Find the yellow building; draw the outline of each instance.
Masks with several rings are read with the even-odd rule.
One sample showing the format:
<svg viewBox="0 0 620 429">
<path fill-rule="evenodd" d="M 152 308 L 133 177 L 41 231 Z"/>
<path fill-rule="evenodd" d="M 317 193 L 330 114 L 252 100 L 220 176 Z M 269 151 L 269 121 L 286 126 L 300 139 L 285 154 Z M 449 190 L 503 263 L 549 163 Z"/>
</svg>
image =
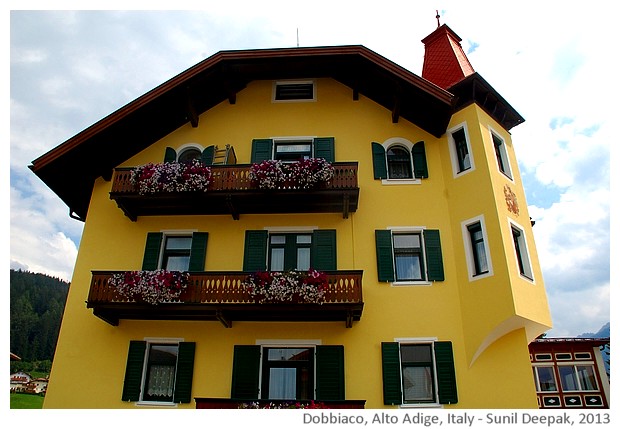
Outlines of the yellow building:
<svg viewBox="0 0 620 429">
<path fill-rule="evenodd" d="M 166 82 L 33 161 L 31 168 L 67 205 L 72 216 L 85 222 L 44 406 L 48 408 L 235 408 L 252 403 L 310 401 L 334 408 L 444 407 L 449 408 L 538 408 L 527 344 L 552 326 L 525 196 L 509 130 L 524 119 L 471 67 L 454 32 L 444 24 L 423 40 L 426 50 L 422 78 L 362 46 L 221 51 Z"/>
</svg>

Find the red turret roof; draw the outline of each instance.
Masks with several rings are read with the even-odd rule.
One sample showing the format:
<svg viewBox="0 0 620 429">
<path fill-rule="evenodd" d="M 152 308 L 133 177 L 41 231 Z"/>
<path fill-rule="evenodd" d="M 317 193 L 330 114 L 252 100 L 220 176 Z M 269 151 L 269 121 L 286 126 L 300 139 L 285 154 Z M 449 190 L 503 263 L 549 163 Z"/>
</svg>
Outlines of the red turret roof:
<svg viewBox="0 0 620 429">
<path fill-rule="evenodd" d="M 456 83 L 475 72 L 468 59 L 460 43 L 462 39 L 451 30 L 447 25 L 443 24 L 432 33 L 422 40 L 425 46 L 425 53 L 422 73 L 422 77 L 430 81 L 443 89 L 447 89 Z"/>
</svg>

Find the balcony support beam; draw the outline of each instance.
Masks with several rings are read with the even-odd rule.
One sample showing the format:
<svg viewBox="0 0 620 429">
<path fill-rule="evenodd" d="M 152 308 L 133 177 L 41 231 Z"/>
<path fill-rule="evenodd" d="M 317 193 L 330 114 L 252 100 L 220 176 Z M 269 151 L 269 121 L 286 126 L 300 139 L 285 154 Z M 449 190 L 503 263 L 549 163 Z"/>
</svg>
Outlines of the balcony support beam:
<svg viewBox="0 0 620 429">
<path fill-rule="evenodd" d="M 217 310 L 216 313 L 216 319 L 221 323 L 227 328 L 232 328 L 232 321 L 224 315 L 222 311 L 221 310 Z"/>
</svg>

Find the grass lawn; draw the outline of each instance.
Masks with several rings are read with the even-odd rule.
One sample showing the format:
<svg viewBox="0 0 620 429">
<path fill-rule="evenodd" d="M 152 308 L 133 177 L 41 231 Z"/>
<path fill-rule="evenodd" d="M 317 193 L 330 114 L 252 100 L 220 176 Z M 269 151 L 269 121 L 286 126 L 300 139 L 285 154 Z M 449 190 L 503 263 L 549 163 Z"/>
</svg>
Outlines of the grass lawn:
<svg viewBox="0 0 620 429">
<path fill-rule="evenodd" d="M 20 393 L 10 393 L 10 409 L 41 409 L 43 404 L 44 398 L 43 396 L 26 394 Z"/>
</svg>

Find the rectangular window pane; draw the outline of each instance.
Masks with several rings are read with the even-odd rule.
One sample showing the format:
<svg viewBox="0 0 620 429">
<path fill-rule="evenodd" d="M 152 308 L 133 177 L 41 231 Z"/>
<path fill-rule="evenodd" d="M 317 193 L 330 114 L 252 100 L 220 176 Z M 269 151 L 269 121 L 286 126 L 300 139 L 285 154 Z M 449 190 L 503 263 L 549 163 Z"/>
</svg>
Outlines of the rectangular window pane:
<svg viewBox="0 0 620 429">
<path fill-rule="evenodd" d="M 296 399 L 296 388 L 297 368 L 270 368 L 269 379 L 269 399 L 281 399 L 292 400 Z"/>
<path fill-rule="evenodd" d="M 558 368 L 560 375 L 561 386 L 564 391 L 575 391 L 580 389 L 577 383 L 577 379 L 575 375 L 573 366 L 558 366 Z"/>
<path fill-rule="evenodd" d="M 165 269 L 171 271 L 184 271 L 188 270 L 189 266 L 189 259 L 190 259 L 189 255 L 185 256 L 186 255 L 180 255 L 178 256 L 168 256 L 166 262 Z"/>
<path fill-rule="evenodd" d="M 535 367 L 537 373 L 538 381 L 539 391 L 557 391 L 557 387 L 553 367 Z"/>
<path fill-rule="evenodd" d="M 452 134 L 454 140 L 458 163 L 459 168 L 459 172 L 466 170 L 471 168 L 470 156 L 468 150 L 464 129 L 460 129 Z"/>
<path fill-rule="evenodd" d="M 393 238 L 394 240 L 394 248 L 420 248 L 420 236 L 417 234 L 394 234 Z"/>
<path fill-rule="evenodd" d="M 166 249 L 170 250 L 189 249 L 191 248 L 192 237 L 168 237 L 166 240 Z"/>
<path fill-rule="evenodd" d="M 402 345 L 401 348 L 401 358 L 402 362 L 409 363 L 430 363 L 432 360 L 431 349 L 431 345 Z"/>
<path fill-rule="evenodd" d="M 268 361 L 298 361 L 309 360 L 311 351 L 313 349 L 303 348 L 276 348 L 272 349 L 268 349 Z"/>
<path fill-rule="evenodd" d="M 282 235 L 272 235 L 271 237 L 270 235 L 270 240 L 271 244 L 285 244 L 286 238 L 286 236 Z"/>
<path fill-rule="evenodd" d="M 598 390 L 597 387 L 596 379 L 593 366 L 587 365 L 589 366 L 577 366 L 577 372 L 581 388 L 581 390 Z"/>
<path fill-rule="evenodd" d="M 413 280 L 422 280 L 422 276 L 419 256 L 415 255 L 399 254 L 395 255 L 396 269 L 396 281 Z"/>
<path fill-rule="evenodd" d="M 310 235 L 298 235 L 297 237 L 296 235 L 296 240 L 297 244 L 311 244 L 312 236 Z"/>
<path fill-rule="evenodd" d="M 310 269 L 310 248 L 298 248 L 297 251 L 297 270 L 304 271 L 306 271 Z"/>
<path fill-rule="evenodd" d="M 432 389 L 432 376 L 430 367 L 423 366 L 419 367 L 407 367 L 403 368 L 403 393 L 405 402 L 429 401 L 433 400 Z"/>
<path fill-rule="evenodd" d="M 284 271 L 284 255 L 285 253 L 283 248 L 271 248 L 271 262 L 270 271 Z"/>
<path fill-rule="evenodd" d="M 174 386 L 178 349 L 178 345 L 154 344 L 150 346 L 147 365 L 147 373 L 145 390 L 143 399 L 150 401 L 158 401 L 167 402 L 172 401 L 174 390 Z"/>
</svg>

